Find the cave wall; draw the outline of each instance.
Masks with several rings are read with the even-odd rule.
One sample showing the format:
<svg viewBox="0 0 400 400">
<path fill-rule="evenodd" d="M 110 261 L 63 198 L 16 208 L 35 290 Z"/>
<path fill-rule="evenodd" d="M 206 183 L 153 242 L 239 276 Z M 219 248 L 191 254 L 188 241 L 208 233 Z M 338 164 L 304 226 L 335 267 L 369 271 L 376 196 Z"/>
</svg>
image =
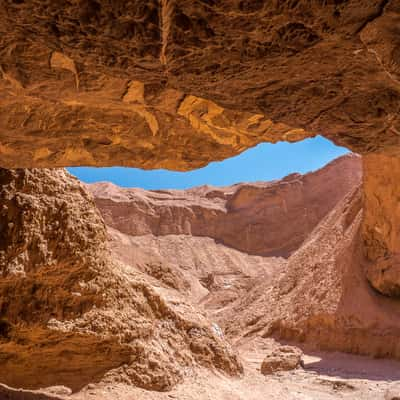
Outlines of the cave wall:
<svg viewBox="0 0 400 400">
<path fill-rule="evenodd" d="M 375 289 L 384 294 L 391 296 L 400 296 L 400 188 L 398 180 L 400 173 L 400 158 L 384 155 L 371 154 L 363 157 L 364 179 L 364 211 L 362 231 L 362 235 L 365 253 L 369 262 L 367 270 L 367 277 Z"/>
<path fill-rule="evenodd" d="M 0 170 L 0 382 L 10 386 L 36 389 L 63 384 L 75 392 L 90 383 L 102 381 L 123 382 L 151 390 L 165 391 L 170 389 L 183 378 L 185 369 L 196 365 L 219 370 L 233 376 L 242 373 L 241 363 L 225 339 L 217 334 L 208 320 L 182 298 L 177 291 L 169 292 L 156 287 L 150 277 L 116 260 L 107 248 L 106 229 L 102 218 L 91 196 L 82 183 L 62 169 Z M 0 384 L 0 400 L 9 394 Z M 28 393 L 21 393 L 22 398 L 41 398 Z"/>
</svg>

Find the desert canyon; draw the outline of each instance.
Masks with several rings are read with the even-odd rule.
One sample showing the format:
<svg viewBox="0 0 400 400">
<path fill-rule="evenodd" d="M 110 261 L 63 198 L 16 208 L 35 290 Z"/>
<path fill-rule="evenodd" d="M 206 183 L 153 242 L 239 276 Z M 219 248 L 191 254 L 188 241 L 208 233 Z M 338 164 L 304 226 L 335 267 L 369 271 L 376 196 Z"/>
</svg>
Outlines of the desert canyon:
<svg viewBox="0 0 400 400">
<path fill-rule="evenodd" d="M 0 0 L 0 399 L 35 400 L 95 399 L 148 400 L 374 399 L 394 400 L 400 398 L 400 71 L 400 0 Z M 109 183 L 84 184 L 63 169 L 70 166 L 129 166 L 147 169 L 191 170 L 238 154 L 262 142 L 295 142 L 321 135 L 352 152 L 305 176 L 295 173 L 271 182 L 240 183 L 225 187 L 200 186 L 185 190 L 125 189 Z"/>
</svg>

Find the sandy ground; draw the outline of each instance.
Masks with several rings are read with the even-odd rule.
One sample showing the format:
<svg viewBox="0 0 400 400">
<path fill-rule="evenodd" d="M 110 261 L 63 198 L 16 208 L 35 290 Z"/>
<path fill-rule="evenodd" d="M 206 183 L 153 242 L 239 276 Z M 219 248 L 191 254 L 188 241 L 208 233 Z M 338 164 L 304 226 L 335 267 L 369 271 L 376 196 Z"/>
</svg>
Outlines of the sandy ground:
<svg viewBox="0 0 400 400">
<path fill-rule="evenodd" d="M 266 350 L 270 345 L 268 339 L 257 339 L 241 346 L 240 351 L 245 368 L 243 378 L 231 378 L 207 370 L 187 371 L 187 377 L 184 383 L 180 384 L 170 392 L 151 392 L 123 385 L 103 386 L 91 385 L 79 394 L 75 394 L 71 398 L 75 400 L 91 399 L 108 400 L 112 399 L 125 400 L 274 400 L 315 400 L 348 399 L 375 400 L 386 399 L 385 394 L 399 388 L 400 396 L 400 362 L 389 360 L 382 360 L 339 353 L 312 353 L 306 352 L 304 356 L 305 368 L 289 372 L 284 372 L 269 376 L 263 376 L 260 372 L 260 366 Z"/>
</svg>

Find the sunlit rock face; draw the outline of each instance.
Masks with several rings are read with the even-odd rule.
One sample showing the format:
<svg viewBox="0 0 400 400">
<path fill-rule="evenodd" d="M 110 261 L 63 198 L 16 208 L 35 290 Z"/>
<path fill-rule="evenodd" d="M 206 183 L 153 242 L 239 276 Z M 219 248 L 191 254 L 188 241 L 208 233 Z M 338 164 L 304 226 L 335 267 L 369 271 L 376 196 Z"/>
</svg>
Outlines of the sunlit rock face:
<svg viewBox="0 0 400 400">
<path fill-rule="evenodd" d="M 107 225 L 129 235 L 136 236 L 151 234 L 156 236 L 181 235 L 210 237 L 223 244 L 249 254 L 267 256 L 277 255 L 287 257 L 298 248 L 323 217 L 335 206 L 340 199 L 361 182 L 361 158 L 350 153 L 335 160 L 320 170 L 305 175 L 292 174 L 280 180 L 269 182 L 243 183 L 227 187 L 202 186 L 186 190 L 172 190 L 148 191 L 140 189 L 124 189 L 109 183 L 101 183 L 88 185 L 103 216 Z"/>
<path fill-rule="evenodd" d="M 81 183 L 62 169 L 0 170 L 0 362 L 0 381 L 12 386 L 35 389 L 62 384 L 76 391 L 93 381 L 124 382 L 151 390 L 168 390 L 183 378 L 185 368 L 200 365 L 212 369 L 218 369 L 230 375 L 238 375 L 243 368 L 227 342 L 213 331 L 211 323 L 175 292 L 158 289 L 149 282 L 149 278 L 114 260 L 107 249 L 105 225 L 90 195 Z"/>
<path fill-rule="evenodd" d="M 305 343 L 310 346 L 378 357 L 400 357 L 398 339 L 400 332 L 400 316 L 397 298 L 388 298 L 372 288 L 364 275 L 369 263 L 363 255 L 363 245 L 359 232 L 362 225 L 362 194 L 358 187 L 338 203 L 334 209 L 322 220 L 299 249 L 289 257 L 285 272 L 272 281 L 261 280 L 249 291 L 249 295 L 239 299 L 228 312 L 220 317 L 219 323 L 229 335 L 274 337 Z"/>
</svg>

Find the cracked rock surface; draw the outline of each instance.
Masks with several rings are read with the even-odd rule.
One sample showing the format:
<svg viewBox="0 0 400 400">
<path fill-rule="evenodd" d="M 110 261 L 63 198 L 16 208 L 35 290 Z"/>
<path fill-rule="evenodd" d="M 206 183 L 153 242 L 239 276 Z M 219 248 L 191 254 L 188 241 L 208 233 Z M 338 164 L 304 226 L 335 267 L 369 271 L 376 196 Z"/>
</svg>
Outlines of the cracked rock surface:
<svg viewBox="0 0 400 400">
<path fill-rule="evenodd" d="M 79 181 L 64 170 L 7 170 L 1 169 L 0 208 L 1 212 L 0 283 L 0 381 L 8 385 L 33 389 L 63 384 L 76 392 L 89 383 L 103 381 L 128 383 L 151 390 L 168 390 L 184 377 L 186 367 L 198 365 L 219 370 L 233 376 L 241 373 L 242 366 L 227 342 L 214 332 L 211 323 L 180 296 L 178 292 L 154 287 L 144 275 L 115 260 L 107 250 L 105 225 L 90 195 Z"/>
<path fill-rule="evenodd" d="M 6 167 L 48 167 L 72 165 L 128 165 L 147 168 L 191 169 L 236 154 L 262 141 L 299 140 L 320 133 L 357 152 L 386 151 L 397 154 L 400 127 L 398 117 L 400 102 L 399 64 L 400 44 L 396 30 L 400 7 L 398 0 L 385 1 L 353 0 L 334 2 L 301 0 L 211 1 L 206 0 L 120 1 L 92 0 L 24 1 L 4 0 L 0 6 L 0 88 L 1 166 Z M 23 160 L 18 157 L 20 151 L 25 153 Z"/>
</svg>

